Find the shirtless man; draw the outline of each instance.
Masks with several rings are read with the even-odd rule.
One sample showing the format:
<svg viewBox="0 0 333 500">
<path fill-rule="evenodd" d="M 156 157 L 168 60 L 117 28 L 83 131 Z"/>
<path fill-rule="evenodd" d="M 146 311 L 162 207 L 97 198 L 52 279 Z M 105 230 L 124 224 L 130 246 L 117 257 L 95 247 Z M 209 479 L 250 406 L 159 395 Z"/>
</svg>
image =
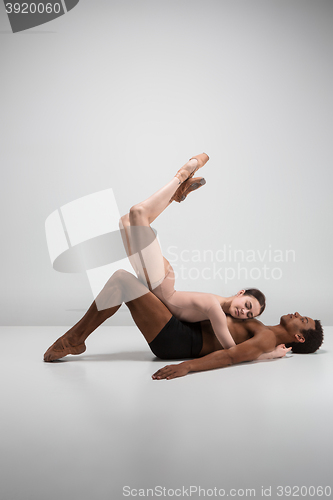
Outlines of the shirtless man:
<svg viewBox="0 0 333 500">
<path fill-rule="evenodd" d="M 214 334 L 209 321 L 201 322 L 203 340 L 202 357 L 184 362 L 176 365 L 169 365 L 157 371 L 151 378 L 155 379 L 170 379 L 183 376 L 190 372 L 208 370 L 226 367 L 237 363 L 259 359 L 268 359 L 272 357 L 282 357 L 292 349 L 295 353 L 308 353 L 315 352 L 323 342 L 323 331 L 319 320 L 314 320 L 308 317 L 302 316 L 297 312 L 281 316 L 279 325 L 271 326 L 266 326 L 261 322 L 255 319 L 240 321 L 228 316 L 228 327 L 237 346 L 224 350 Z"/>
</svg>

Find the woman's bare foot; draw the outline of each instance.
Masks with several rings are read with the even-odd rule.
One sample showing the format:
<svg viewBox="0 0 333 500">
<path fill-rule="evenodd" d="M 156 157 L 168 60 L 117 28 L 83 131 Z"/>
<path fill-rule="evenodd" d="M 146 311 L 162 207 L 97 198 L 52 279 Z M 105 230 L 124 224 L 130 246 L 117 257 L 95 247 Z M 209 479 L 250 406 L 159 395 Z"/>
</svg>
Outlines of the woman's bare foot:
<svg viewBox="0 0 333 500">
<path fill-rule="evenodd" d="M 77 355 L 82 353 L 86 350 L 86 346 L 84 342 L 76 344 L 74 338 L 70 339 L 70 337 L 67 333 L 61 337 L 45 352 L 44 357 L 44 362 L 51 362 L 67 356 L 68 354 Z"/>
</svg>

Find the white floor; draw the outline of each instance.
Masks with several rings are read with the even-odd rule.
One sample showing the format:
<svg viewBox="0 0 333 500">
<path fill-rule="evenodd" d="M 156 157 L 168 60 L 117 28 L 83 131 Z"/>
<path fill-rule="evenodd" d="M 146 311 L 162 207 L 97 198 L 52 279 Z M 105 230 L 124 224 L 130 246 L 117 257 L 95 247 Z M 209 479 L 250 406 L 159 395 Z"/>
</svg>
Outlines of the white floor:
<svg viewBox="0 0 333 500">
<path fill-rule="evenodd" d="M 42 363 L 43 352 L 67 329 L 60 327 L 2 327 L 0 331 L 1 353 L 1 428 L 0 497 L 4 500 L 109 500 L 126 498 L 129 488 L 133 489 L 130 497 L 168 498 L 172 496 L 196 498 L 230 496 L 235 498 L 268 496 L 271 487 L 271 498 L 285 498 L 289 490 L 281 497 L 277 487 L 295 487 L 291 496 L 317 498 L 309 487 L 333 487 L 332 472 L 332 435 L 333 327 L 325 328 L 326 339 L 323 348 L 313 355 L 295 355 L 276 361 L 247 363 L 229 368 L 193 374 L 170 381 L 152 381 L 151 374 L 167 363 L 155 359 L 136 327 L 101 327 L 88 340 L 86 354 L 50 364 Z"/>
</svg>

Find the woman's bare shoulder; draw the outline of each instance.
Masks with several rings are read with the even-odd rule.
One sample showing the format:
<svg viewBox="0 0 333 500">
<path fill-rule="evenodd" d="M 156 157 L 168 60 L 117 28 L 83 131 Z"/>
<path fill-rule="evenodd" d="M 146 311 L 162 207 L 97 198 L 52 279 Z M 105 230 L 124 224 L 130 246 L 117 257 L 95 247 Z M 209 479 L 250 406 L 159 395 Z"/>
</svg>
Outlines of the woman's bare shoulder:
<svg viewBox="0 0 333 500">
<path fill-rule="evenodd" d="M 225 303 L 226 299 L 226 298 L 219 295 L 213 294 L 209 294 L 213 297 L 218 300 L 221 306 Z"/>
</svg>

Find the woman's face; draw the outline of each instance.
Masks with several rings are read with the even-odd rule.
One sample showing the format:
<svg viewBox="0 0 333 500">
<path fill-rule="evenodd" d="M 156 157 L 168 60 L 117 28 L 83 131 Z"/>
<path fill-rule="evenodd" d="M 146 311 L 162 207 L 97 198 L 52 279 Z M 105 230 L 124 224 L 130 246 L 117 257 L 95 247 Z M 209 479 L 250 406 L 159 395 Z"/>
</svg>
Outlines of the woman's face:
<svg viewBox="0 0 333 500">
<path fill-rule="evenodd" d="M 235 297 L 231 302 L 230 309 L 229 311 L 230 315 L 238 319 L 249 319 L 258 316 L 260 313 L 260 305 L 258 300 L 250 295 L 244 295 L 245 290 L 241 290 Z"/>
</svg>

